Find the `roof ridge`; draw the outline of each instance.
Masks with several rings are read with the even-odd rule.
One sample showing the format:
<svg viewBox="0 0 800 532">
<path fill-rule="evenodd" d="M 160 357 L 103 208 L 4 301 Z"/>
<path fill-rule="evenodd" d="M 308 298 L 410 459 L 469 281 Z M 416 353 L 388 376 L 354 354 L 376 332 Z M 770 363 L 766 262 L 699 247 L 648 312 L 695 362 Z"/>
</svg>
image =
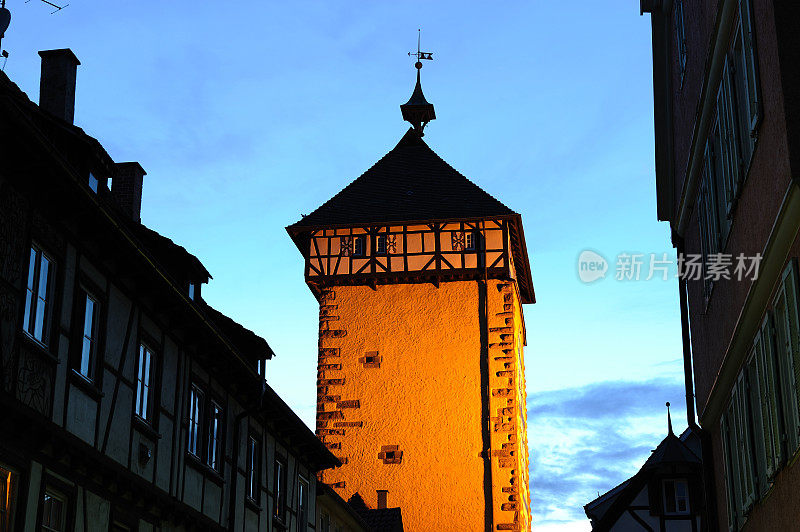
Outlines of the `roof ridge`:
<svg viewBox="0 0 800 532">
<path fill-rule="evenodd" d="M 438 155 L 419 135 L 414 129 L 410 128 L 393 148 L 352 181 L 311 213 L 289 227 L 316 227 L 320 226 L 372 224 L 419 221 L 430 219 L 458 219 L 483 218 L 513 215 L 517 214 Z"/>
</svg>

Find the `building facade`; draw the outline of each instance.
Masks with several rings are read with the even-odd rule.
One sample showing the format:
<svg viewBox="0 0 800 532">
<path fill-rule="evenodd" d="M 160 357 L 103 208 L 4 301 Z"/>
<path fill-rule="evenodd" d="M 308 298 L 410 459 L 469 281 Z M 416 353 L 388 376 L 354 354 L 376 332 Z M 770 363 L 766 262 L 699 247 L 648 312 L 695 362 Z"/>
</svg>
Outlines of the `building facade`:
<svg viewBox="0 0 800 532">
<path fill-rule="evenodd" d="M 649 458 L 636 474 L 584 506 L 584 510 L 592 525 L 592 532 L 697 532 L 704 529 L 706 516 L 703 498 L 702 443 L 696 432 L 688 429 L 678 437 L 673 433 L 671 420 L 668 420 L 668 435 L 653 451 Z"/>
<path fill-rule="evenodd" d="M 524 362 L 525 327 L 521 305 L 534 302 L 533 286 L 520 216 L 472 183 L 437 156 L 422 139 L 422 128 L 436 116 L 423 96 L 419 78 L 411 100 L 400 109 L 412 126 L 393 150 L 322 206 L 287 229 L 305 259 L 305 279 L 320 303 L 317 434 L 344 465 L 321 475 L 346 501 L 360 501 L 370 508 L 399 507 L 407 530 L 529 530 L 530 520 Z"/>
<path fill-rule="evenodd" d="M 340 463 L 266 383 L 266 361 L 274 356 L 266 341 L 206 304 L 200 289 L 211 277 L 199 260 L 180 246 L 142 225 L 139 216 L 144 170 L 136 163 L 115 163 L 97 141 L 72 124 L 77 60 L 70 50 L 43 51 L 40 105 L 36 105 L 0 72 L 0 281 L 0 531 L 155 531 L 160 530 L 303 531 L 316 529 L 317 472 Z"/>
<path fill-rule="evenodd" d="M 709 530 L 795 530 L 800 519 L 799 412 L 800 342 L 798 276 L 800 213 L 800 92 L 798 24 L 800 7 L 797 3 L 766 0 L 642 0 L 642 11 L 651 13 L 654 79 L 656 181 L 658 218 L 670 223 L 674 243 L 686 260 L 680 296 L 684 334 L 690 424 L 695 422 L 694 404 L 705 443 L 703 449 L 708 509 L 717 508 L 710 516 Z M 699 266 L 692 275 L 689 263 Z"/>
</svg>

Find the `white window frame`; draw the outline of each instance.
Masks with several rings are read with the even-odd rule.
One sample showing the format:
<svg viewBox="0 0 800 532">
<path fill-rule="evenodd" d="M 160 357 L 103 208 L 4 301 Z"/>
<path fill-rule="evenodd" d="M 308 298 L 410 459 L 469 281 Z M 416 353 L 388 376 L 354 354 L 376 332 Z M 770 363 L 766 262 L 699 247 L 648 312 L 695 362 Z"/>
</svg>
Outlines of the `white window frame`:
<svg viewBox="0 0 800 532">
<path fill-rule="evenodd" d="M 55 280 L 55 261 L 34 242 L 30 247 L 28 277 L 26 287 L 25 312 L 23 319 L 23 329 L 28 336 L 43 346 L 47 346 L 50 329 L 50 318 Z M 42 280 L 42 266 L 46 261 L 47 267 Z M 42 284 L 44 280 L 44 294 L 42 290 Z"/>
<path fill-rule="evenodd" d="M 204 410 L 205 392 L 195 384 L 190 385 L 189 400 L 189 406 L 187 444 L 187 451 L 195 457 L 199 459 L 202 452 L 202 445 L 201 441 Z"/>
<path fill-rule="evenodd" d="M 141 419 L 149 423 L 151 419 L 154 408 L 153 403 L 154 376 L 153 372 L 155 355 L 154 351 L 145 343 L 140 343 L 137 359 L 136 372 L 136 392 L 134 413 Z"/>
<path fill-rule="evenodd" d="M 691 512 L 688 481 L 684 479 L 669 478 L 671 479 L 662 479 L 662 492 L 664 515 L 689 515 Z M 675 511 L 668 511 L 668 503 L 671 501 L 674 506 Z M 678 495 L 678 489 L 679 485 L 683 487 L 684 495 Z M 685 504 L 685 510 L 680 510 L 680 504 L 682 500 Z M 673 485 L 671 490 L 666 489 L 668 484 Z"/>
<path fill-rule="evenodd" d="M 99 327 L 99 306 L 98 299 L 85 290 L 81 290 L 84 297 L 83 306 L 83 326 L 81 334 L 81 342 L 78 362 L 76 369 L 78 373 L 90 381 L 94 381 L 94 367 L 97 354 L 98 335 Z M 91 316 L 89 316 L 90 303 L 91 301 Z"/>
<path fill-rule="evenodd" d="M 208 433 L 206 457 L 206 465 L 219 473 L 222 469 L 222 444 L 224 436 L 224 409 L 218 402 L 212 399 L 208 411 Z"/>
</svg>

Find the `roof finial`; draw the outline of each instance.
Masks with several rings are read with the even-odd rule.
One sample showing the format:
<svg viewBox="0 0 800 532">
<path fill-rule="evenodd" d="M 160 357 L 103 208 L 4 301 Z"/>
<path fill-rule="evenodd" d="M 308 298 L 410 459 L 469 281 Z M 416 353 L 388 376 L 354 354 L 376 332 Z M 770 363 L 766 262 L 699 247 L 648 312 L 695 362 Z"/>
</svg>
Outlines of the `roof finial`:
<svg viewBox="0 0 800 532">
<path fill-rule="evenodd" d="M 9 10 L 5 6 L 5 0 L 0 0 L 0 42 L 1 42 L 5 32 L 8 28 L 10 24 L 11 18 L 11 14 Z"/>
<path fill-rule="evenodd" d="M 404 120 L 410 122 L 419 135 L 423 137 L 423 129 L 428 122 L 435 119 L 435 112 L 432 104 L 426 101 L 421 89 L 420 72 L 423 65 L 421 60 L 433 60 L 432 52 L 422 52 L 420 47 L 421 37 L 421 30 L 418 29 L 418 49 L 416 53 L 410 51 L 407 55 L 416 57 L 415 67 L 417 70 L 417 80 L 415 88 L 409 101 L 405 104 L 401 105 L 401 110 Z"/>
<path fill-rule="evenodd" d="M 666 402 L 667 411 L 668 415 L 668 430 L 669 434 L 673 434 L 674 436 L 673 429 L 671 420 L 670 409 L 670 402 Z"/>
</svg>

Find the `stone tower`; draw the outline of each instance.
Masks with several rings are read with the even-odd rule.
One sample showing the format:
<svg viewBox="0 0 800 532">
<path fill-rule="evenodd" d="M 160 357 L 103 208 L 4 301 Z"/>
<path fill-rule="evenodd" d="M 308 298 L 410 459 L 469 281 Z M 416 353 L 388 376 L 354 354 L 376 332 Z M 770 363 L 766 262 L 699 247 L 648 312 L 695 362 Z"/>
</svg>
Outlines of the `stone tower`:
<svg viewBox="0 0 800 532">
<path fill-rule="evenodd" d="M 418 78 L 412 99 L 402 107 L 404 117 L 414 125 L 388 154 L 318 209 L 286 229 L 305 258 L 305 281 L 320 302 L 317 416 L 317 435 L 343 462 L 342 468 L 326 471 L 321 478 L 347 500 L 360 498 L 371 508 L 400 506 L 406 531 L 451 530 L 528 530 L 531 521 L 526 426 L 526 395 L 523 353 L 525 331 L 522 304 L 535 302 L 532 280 L 520 215 L 493 198 L 442 160 L 421 138 L 424 124 L 436 116 L 423 95 Z"/>
</svg>

